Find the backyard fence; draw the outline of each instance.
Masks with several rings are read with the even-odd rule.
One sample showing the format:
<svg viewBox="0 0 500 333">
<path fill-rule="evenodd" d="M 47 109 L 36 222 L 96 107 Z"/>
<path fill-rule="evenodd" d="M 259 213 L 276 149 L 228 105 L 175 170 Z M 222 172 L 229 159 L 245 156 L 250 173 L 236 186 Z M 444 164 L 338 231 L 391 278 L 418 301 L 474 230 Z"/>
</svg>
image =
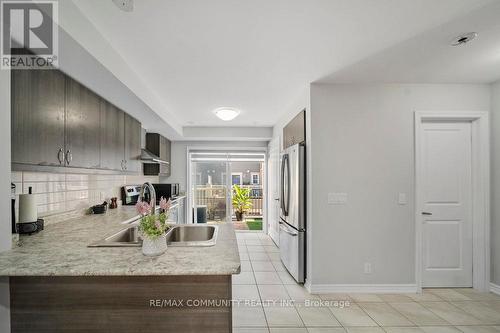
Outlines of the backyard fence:
<svg viewBox="0 0 500 333">
<path fill-rule="evenodd" d="M 197 206 L 207 206 L 207 219 L 217 221 L 226 219 L 226 201 L 228 189 L 225 185 L 213 185 L 211 186 L 197 186 L 195 189 L 195 202 Z M 246 212 L 246 216 L 257 217 L 262 217 L 263 213 L 263 188 L 259 185 L 243 185 L 242 187 L 251 189 L 250 196 L 251 196 L 252 208 Z"/>
</svg>

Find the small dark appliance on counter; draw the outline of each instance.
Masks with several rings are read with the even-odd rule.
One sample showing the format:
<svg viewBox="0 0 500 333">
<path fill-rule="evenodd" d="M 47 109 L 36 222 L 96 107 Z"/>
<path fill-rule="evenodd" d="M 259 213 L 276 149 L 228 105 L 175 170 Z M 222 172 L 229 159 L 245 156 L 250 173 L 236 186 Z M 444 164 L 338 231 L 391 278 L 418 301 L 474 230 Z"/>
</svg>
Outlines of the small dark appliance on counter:
<svg viewBox="0 0 500 333">
<path fill-rule="evenodd" d="M 159 201 L 162 197 L 166 199 L 172 199 L 178 196 L 179 196 L 179 183 L 172 183 L 170 184 L 152 184 L 154 188 L 155 189 L 157 202 L 159 202 Z"/>
<path fill-rule="evenodd" d="M 107 210 L 107 205 L 108 205 L 106 201 L 104 201 L 103 204 L 95 205 L 91 207 L 91 210 L 93 214 L 104 214 Z"/>
<path fill-rule="evenodd" d="M 26 234 L 30 235 L 38 232 L 44 229 L 44 220 L 39 218 L 36 222 L 31 222 L 17 223 L 17 232 L 20 234 Z"/>
<path fill-rule="evenodd" d="M 125 205 L 134 205 L 138 202 L 140 193 L 141 187 L 140 185 L 127 185 L 122 187 L 121 193 L 122 197 L 122 204 Z"/>
</svg>

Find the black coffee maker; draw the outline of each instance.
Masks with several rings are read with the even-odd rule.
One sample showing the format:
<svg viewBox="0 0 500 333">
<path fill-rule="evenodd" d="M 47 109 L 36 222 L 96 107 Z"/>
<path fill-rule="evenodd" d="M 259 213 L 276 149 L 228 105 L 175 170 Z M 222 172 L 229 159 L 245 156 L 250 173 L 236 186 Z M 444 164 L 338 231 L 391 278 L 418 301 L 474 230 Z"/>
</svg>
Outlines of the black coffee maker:
<svg viewBox="0 0 500 333">
<path fill-rule="evenodd" d="M 11 183 L 11 190 L 12 214 L 11 212 L 12 220 L 12 232 L 13 234 L 17 233 L 16 222 L 15 206 L 16 196 L 16 185 L 13 183 Z"/>
</svg>

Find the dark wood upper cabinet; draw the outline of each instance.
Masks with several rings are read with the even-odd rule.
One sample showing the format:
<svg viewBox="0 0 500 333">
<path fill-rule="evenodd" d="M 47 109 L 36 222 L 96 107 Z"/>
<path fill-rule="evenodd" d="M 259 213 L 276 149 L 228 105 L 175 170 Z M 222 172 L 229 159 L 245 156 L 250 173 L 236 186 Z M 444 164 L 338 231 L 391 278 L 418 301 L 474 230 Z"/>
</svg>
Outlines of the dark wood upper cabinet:
<svg viewBox="0 0 500 333">
<path fill-rule="evenodd" d="M 125 120 L 124 124 L 125 130 L 125 170 L 129 172 L 139 173 L 142 170 L 141 165 L 140 157 L 141 153 L 141 123 L 131 116 L 125 113 Z"/>
<path fill-rule="evenodd" d="M 12 81 L 11 92 L 12 105 L 11 110 L 12 163 L 54 166 L 64 165 L 64 135 L 65 113 L 65 77 L 61 72 L 54 70 L 11 70 Z"/>
<path fill-rule="evenodd" d="M 67 77 L 66 82 L 66 161 L 66 165 L 71 167 L 92 168 L 100 168 L 100 107 L 101 101 L 100 97 L 79 83 Z"/>
<path fill-rule="evenodd" d="M 305 109 L 296 116 L 284 127 L 283 132 L 283 149 L 287 148 L 293 145 L 300 143 L 305 142 L 306 137 L 305 128 Z"/>
<path fill-rule="evenodd" d="M 171 163 L 171 141 L 161 135 L 157 133 L 146 133 L 146 149 L 152 153 L 160 157 L 161 160 Z M 162 163 L 162 164 L 143 164 L 144 175 L 159 175 L 167 177 L 171 175 L 171 165 Z"/>
<path fill-rule="evenodd" d="M 86 169 L 95 169 L 114 170 L 122 172 L 138 173 L 142 170 L 140 158 L 141 150 L 141 123 L 87 88 L 58 70 L 11 70 L 11 104 L 12 170 L 55 171 L 62 169 L 40 168 L 35 166 L 62 167 L 77 168 L 82 171 Z"/>
<path fill-rule="evenodd" d="M 160 164 L 160 175 L 165 176 L 167 177 L 171 175 L 171 141 L 166 138 L 162 136 L 162 146 L 164 147 L 160 152 L 164 151 L 163 152 L 163 154 L 160 154 L 160 158 L 166 161 L 170 163 L 168 164 Z"/>
<path fill-rule="evenodd" d="M 125 144 L 125 113 L 110 103 L 104 100 L 101 100 L 101 129 L 100 166 L 102 169 L 113 170 L 124 170 Z"/>
</svg>

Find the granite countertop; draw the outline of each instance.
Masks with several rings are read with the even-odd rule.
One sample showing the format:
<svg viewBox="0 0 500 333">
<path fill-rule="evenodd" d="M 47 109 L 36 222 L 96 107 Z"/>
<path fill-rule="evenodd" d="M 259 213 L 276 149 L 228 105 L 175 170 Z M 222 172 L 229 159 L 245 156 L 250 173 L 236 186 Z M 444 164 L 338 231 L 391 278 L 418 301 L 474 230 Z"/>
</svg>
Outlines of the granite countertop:
<svg viewBox="0 0 500 333">
<path fill-rule="evenodd" d="M 156 257 L 147 257 L 142 254 L 141 247 L 89 248 L 88 245 L 127 227 L 123 222 L 133 220 L 137 215 L 134 207 L 128 207 L 122 206 L 103 215 L 90 215 L 48 225 L 40 233 L 30 236 L 20 235 L 20 246 L 0 254 L 0 276 L 117 276 L 190 275 L 225 275 L 238 274 L 240 270 L 240 262 L 235 233 L 231 224 L 220 224 L 216 245 L 208 247 L 169 247 L 164 254 Z"/>
</svg>

